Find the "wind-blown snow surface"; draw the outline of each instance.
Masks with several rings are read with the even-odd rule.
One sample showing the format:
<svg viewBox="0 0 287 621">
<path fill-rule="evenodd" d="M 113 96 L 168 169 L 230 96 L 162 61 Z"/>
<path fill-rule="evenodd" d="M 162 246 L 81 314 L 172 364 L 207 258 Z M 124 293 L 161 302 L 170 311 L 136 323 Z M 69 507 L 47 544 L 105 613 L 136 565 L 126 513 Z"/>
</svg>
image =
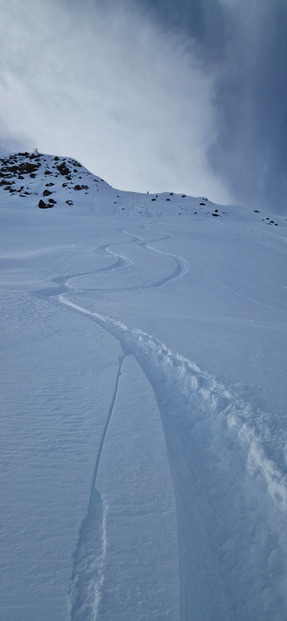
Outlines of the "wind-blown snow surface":
<svg viewBox="0 0 287 621">
<path fill-rule="evenodd" d="M 233 621 L 281 621 L 287 618 L 286 357 L 286 221 L 249 209 L 214 205 L 206 199 L 171 194 L 145 195 L 116 191 L 72 160 L 24 154 L 2 161 L 0 197 L 1 247 L 1 564 L 1 619 L 50 621 L 135 620 Z M 40 198 L 45 204 L 43 209 L 37 208 Z"/>
</svg>

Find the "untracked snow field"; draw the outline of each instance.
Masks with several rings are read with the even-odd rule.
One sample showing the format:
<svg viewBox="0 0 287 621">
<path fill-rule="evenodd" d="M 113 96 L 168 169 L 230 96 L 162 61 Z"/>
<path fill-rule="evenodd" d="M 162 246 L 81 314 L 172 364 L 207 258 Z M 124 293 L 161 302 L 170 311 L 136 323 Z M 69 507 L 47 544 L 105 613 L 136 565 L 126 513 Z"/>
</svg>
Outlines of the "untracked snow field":
<svg viewBox="0 0 287 621">
<path fill-rule="evenodd" d="M 0 618 L 4 621 L 121 621 L 285 621 L 287 617 L 287 457 L 286 338 L 287 334 L 286 219 L 239 207 L 213 205 L 209 200 L 170 193 L 156 195 L 119 192 L 78 166 L 68 181 L 52 156 L 39 156 L 38 171 L 17 194 L 0 188 L 0 307 L 1 311 L 0 388 L 1 428 L 0 467 L 0 584 Z M 56 200 L 53 209 L 37 208 L 45 186 Z M 80 190 L 73 187 L 80 169 L 84 183 Z"/>
</svg>

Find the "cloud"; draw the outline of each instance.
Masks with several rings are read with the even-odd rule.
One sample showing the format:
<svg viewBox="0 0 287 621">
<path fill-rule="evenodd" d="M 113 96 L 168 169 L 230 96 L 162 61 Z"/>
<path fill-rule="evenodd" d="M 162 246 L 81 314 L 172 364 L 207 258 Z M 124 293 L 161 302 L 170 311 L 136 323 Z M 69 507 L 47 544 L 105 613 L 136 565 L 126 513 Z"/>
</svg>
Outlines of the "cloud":
<svg viewBox="0 0 287 621">
<path fill-rule="evenodd" d="M 39 147 L 40 151 L 71 155 L 116 187 L 141 191 L 173 190 L 198 195 L 208 195 L 212 200 L 270 206 L 276 210 L 285 209 L 287 188 L 287 91 L 286 87 L 287 57 L 287 0 L 176 0 L 120 0 L 24 0 L 0 0 L 0 102 L 0 126 L 2 147 L 13 150 Z"/>
<path fill-rule="evenodd" d="M 209 162 L 214 173 L 224 179 L 235 202 L 266 206 L 275 210 L 286 210 L 287 178 L 287 89 L 286 84 L 287 62 L 287 0 L 203 0 L 156 0 L 138 0 L 155 20 L 159 20 L 167 27 L 183 33 L 193 40 L 205 71 L 213 76 L 213 112 L 217 130 L 214 142 L 209 151 Z"/>
<path fill-rule="evenodd" d="M 217 143 L 214 148 L 212 164 L 219 171 L 224 169 L 230 187 L 238 200 L 243 202 L 251 199 L 257 205 L 263 203 L 277 210 L 283 209 L 286 204 L 287 181 L 286 177 L 287 159 L 286 151 L 287 105 L 286 75 L 287 67 L 287 43 L 286 39 L 287 19 L 287 4 L 280 0 L 275 3 L 264 0 L 251 2 L 234 0 L 219 0 L 226 7 L 225 20 L 228 25 L 229 36 L 226 42 L 224 62 L 218 77 L 217 87 L 218 97 L 217 105 L 221 112 L 221 125 Z"/>
<path fill-rule="evenodd" d="M 214 172 L 208 158 L 208 152 L 217 139 L 217 127 L 214 105 L 214 78 L 203 66 L 193 41 L 183 34 L 161 26 L 159 21 L 152 18 L 143 6 L 127 2 L 116 3 L 95 1 L 37 0 L 0 0 L 1 19 L 0 42 L 1 53 L 0 108 L 2 133 L 6 147 L 10 139 L 12 149 L 18 144 L 28 149 L 36 147 L 43 152 L 61 153 L 75 157 L 114 186 L 125 189 L 159 191 L 170 190 L 198 195 L 209 195 L 211 199 L 226 202 L 230 197 L 220 172 Z"/>
</svg>

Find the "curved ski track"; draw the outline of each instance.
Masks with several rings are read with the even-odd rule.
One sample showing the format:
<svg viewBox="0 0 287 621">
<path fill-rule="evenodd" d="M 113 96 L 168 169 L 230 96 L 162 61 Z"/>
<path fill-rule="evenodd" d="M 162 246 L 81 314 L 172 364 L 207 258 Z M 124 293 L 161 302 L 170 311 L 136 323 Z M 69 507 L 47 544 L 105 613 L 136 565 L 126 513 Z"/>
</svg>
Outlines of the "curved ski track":
<svg viewBox="0 0 287 621">
<path fill-rule="evenodd" d="M 122 365 L 127 355 L 134 356 L 149 381 L 157 401 L 161 417 L 173 481 L 177 514 L 180 579 L 180 609 L 179 618 L 183 621 L 234 620 L 272 619 L 272 601 L 274 597 L 284 619 L 287 607 L 284 579 L 286 572 L 286 522 L 287 506 L 286 477 L 265 454 L 263 446 L 252 425 L 252 414 L 248 405 L 242 403 L 212 376 L 201 370 L 193 362 L 170 350 L 157 339 L 111 318 L 89 310 L 69 300 L 67 291 L 73 289 L 71 280 L 77 274 L 53 279 L 60 287 L 53 290 L 62 304 L 94 321 L 118 340 L 122 349 L 114 391 L 96 461 L 87 516 L 82 525 L 75 557 L 71 586 L 71 621 L 96 619 L 104 578 L 105 538 L 105 517 L 107 509 L 96 489 L 96 479 L 106 435 L 111 419 L 120 381 Z M 173 258 L 175 266 L 172 272 L 152 282 L 124 289 L 142 289 L 161 286 L 185 275 L 188 270 L 188 263 L 180 257 L 153 248 L 148 241 L 124 231 L 132 237 L 131 243 L 137 243 L 149 251 L 162 253 Z M 117 242 L 99 247 L 115 256 L 113 265 L 98 271 L 108 271 L 129 263 L 129 259 L 109 249 L 124 242 Z M 250 551 L 249 543 L 256 539 L 255 553 Z M 275 570 L 271 560 L 275 557 L 279 559 Z M 236 558 L 241 558 L 241 568 L 236 567 Z M 268 585 L 269 596 L 261 598 Z M 262 526 L 255 537 L 258 522 Z M 258 600 L 263 606 L 258 611 Z"/>
<path fill-rule="evenodd" d="M 101 496 L 96 487 L 97 474 L 106 437 L 112 416 L 118 391 L 122 367 L 125 360 L 129 353 L 124 352 L 120 358 L 113 396 L 99 446 L 94 471 L 87 514 L 81 526 L 76 550 L 74 554 L 73 569 L 70 590 L 70 615 L 71 621 L 88 621 L 96 619 L 104 581 L 104 562 L 106 550 L 105 525 L 105 518 L 107 509 Z M 59 286 L 45 291 L 46 295 L 58 294 L 60 302 L 70 305 L 64 294 L 67 290 L 73 290 L 72 279 L 88 275 L 115 270 L 125 265 L 131 265 L 132 261 L 126 257 L 111 250 L 112 247 L 128 243 L 136 243 L 148 251 L 157 252 L 171 257 L 175 264 L 174 269 L 163 277 L 145 284 L 121 288 L 121 290 L 144 289 L 161 286 L 185 275 L 189 269 L 187 260 L 164 251 L 153 248 L 150 243 L 142 238 L 129 233 L 124 229 L 120 229 L 132 238 L 128 241 L 115 242 L 98 246 L 96 251 L 104 251 L 110 253 L 115 259 L 110 266 L 93 271 L 67 275 L 53 278 L 53 282 Z M 169 238 L 169 234 L 152 240 L 153 243 Z M 119 289 L 108 288 L 103 291 L 115 291 Z M 101 292 L 100 288 L 91 290 Z M 80 288 L 75 287 L 77 294 Z M 90 291 L 86 287 L 83 291 Z"/>
<path fill-rule="evenodd" d="M 103 293 L 121 291 L 143 290 L 162 286 L 185 276 L 189 271 L 189 262 L 182 257 L 152 247 L 150 244 L 159 241 L 170 239 L 168 234 L 150 241 L 146 241 L 139 237 L 129 233 L 124 229 L 117 229 L 132 237 L 129 241 L 114 242 L 96 247 L 94 252 L 101 251 L 109 253 L 115 258 L 111 265 L 90 271 L 70 273 L 63 276 L 52 277 L 51 281 L 56 284 L 54 287 L 37 290 L 35 294 L 41 296 L 52 296 L 67 292 L 67 290 L 73 290 L 78 293 L 82 291 L 86 292 Z M 114 246 L 138 242 L 140 243 L 136 244 L 150 251 L 171 257 L 175 265 L 174 269 L 161 278 L 143 284 L 117 287 L 102 288 L 95 285 L 93 288 L 74 286 L 71 281 L 82 277 L 111 272 L 125 266 L 132 265 L 133 261 L 123 255 L 112 251 L 111 248 Z M 69 260 L 66 259 L 46 274 L 46 278 L 53 272 Z M 72 256 L 76 256 L 76 251 Z"/>
</svg>

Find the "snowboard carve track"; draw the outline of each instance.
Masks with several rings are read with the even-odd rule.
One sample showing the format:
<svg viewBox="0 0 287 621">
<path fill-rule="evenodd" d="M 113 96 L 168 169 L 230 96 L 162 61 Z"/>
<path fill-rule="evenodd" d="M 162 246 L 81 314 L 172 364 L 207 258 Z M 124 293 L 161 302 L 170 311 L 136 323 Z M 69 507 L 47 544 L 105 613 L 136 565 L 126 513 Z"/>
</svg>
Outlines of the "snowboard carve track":
<svg viewBox="0 0 287 621">
<path fill-rule="evenodd" d="M 283 578 L 286 571 L 284 552 L 287 548 L 286 531 L 287 497 L 285 477 L 265 455 L 263 448 L 248 421 L 250 411 L 247 406 L 241 403 L 209 374 L 202 371 L 193 362 L 170 350 L 156 339 L 138 330 L 130 330 L 124 324 L 81 307 L 61 295 L 58 300 L 75 311 L 85 315 L 109 332 L 120 342 L 124 356 L 134 355 L 152 387 L 160 410 L 174 486 L 177 512 L 180 579 L 180 619 L 184 621 L 198 621 L 199 610 L 202 620 L 227 618 L 225 614 L 233 608 L 249 621 L 259 615 L 252 602 L 257 601 L 267 582 L 284 615 L 286 608 L 286 597 Z M 263 534 L 258 536 L 257 545 L 266 568 L 258 579 L 258 566 L 250 552 L 248 541 L 252 540 L 252 534 L 263 519 Z M 281 576 L 274 577 L 268 560 L 275 554 L 281 558 Z M 266 602 L 262 602 L 261 617 L 267 620 L 272 612 L 272 597 Z M 246 568 L 234 571 L 234 564 L 240 556 Z M 243 520 L 247 533 L 246 542 L 241 540 Z M 222 525 L 226 520 L 226 541 L 222 539 Z M 245 601 L 237 600 L 238 593 L 245 593 Z M 230 568 L 230 572 L 221 572 L 221 566 Z M 245 512 L 248 505 L 252 507 L 249 514 Z M 257 591 L 254 599 L 254 583 Z"/>
</svg>

